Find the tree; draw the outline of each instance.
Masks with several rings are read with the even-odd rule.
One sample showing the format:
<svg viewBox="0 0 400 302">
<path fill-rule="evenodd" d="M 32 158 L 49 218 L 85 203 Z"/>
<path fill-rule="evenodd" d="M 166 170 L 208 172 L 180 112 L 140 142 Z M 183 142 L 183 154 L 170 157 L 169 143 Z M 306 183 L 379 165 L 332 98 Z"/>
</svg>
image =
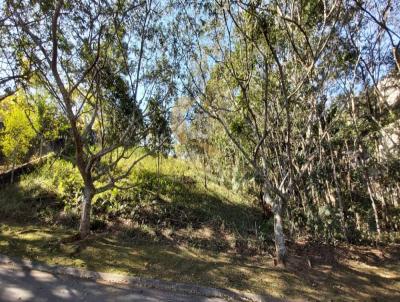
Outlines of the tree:
<svg viewBox="0 0 400 302">
<path fill-rule="evenodd" d="M 161 77 L 162 73 L 158 68 L 159 61 L 168 59 L 174 43 L 168 42 L 170 36 L 165 22 L 160 21 L 168 3 L 155 1 L 103 1 L 95 3 L 91 1 L 39 1 L 32 5 L 30 1 L 7 1 L 2 13 L 7 18 L 3 21 L 9 30 L 5 33 L 16 42 L 10 46 L 10 54 L 17 46 L 19 56 L 35 68 L 35 73 L 41 85 L 50 95 L 69 123 L 70 135 L 75 146 L 75 162 L 84 183 L 80 225 L 79 229 L 81 239 L 89 235 L 91 203 L 94 195 L 116 187 L 123 189 L 130 185 L 124 181 L 139 161 L 153 152 L 154 148 L 136 160 L 122 171 L 116 168 L 121 160 L 130 156 L 148 134 L 151 125 L 141 126 L 147 102 L 153 98 L 154 91 L 167 84 L 149 81 L 149 75 L 157 71 Z M 168 84 L 175 78 L 169 73 Z M 14 56 L 11 63 L 16 62 L 18 57 Z M 32 88 L 27 87 L 27 91 L 32 93 Z"/>
<path fill-rule="evenodd" d="M 283 229 L 283 209 L 291 197 L 293 185 L 296 181 L 294 173 L 292 142 L 293 104 L 299 90 L 309 79 L 316 60 L 315 56 L 324 50 L 326 37 L 322 37 L 316 45 L 309 45 L 312 30 L 305 32 L 301 23 L 297 27 L 287 24 L 301 22 L 300 20 L 291 20 L 288 16 L 293 15 L 295 9 L 301 11 L 296 5 L 292 11 L 283 11 L 278 3 L 251 3 L 247 6 L 241 3 L 235 4 L 229 2 L 217 3 L 212 10 L 210 23 L 218 28 L 207 32 L 213 45 L 197 49 L 195 62 L 199 75 L 192 74 L 193 82 L 185 84 L 189 93 L 199 100 L 199 106 L 213 118 L 220 122 L 229 137 L 246 160 L 253 168 L 253 172 L 262 185 L 264 202 L 270 207 L 274 215 L 274 229 L 277 261 L 281 264 L 285 264 L 286 250 Z M 207 40 L 197 34 L 199 42 Z M 208 59 L 216 63 L 209 68 Z M 326 20 L 320 26 L 328 27 Z M 331 12 L 336 10 L 335 4 L 331 7 Z M 305 12 L 308 17 L 312 12 Z M 301 54 L 297 49 L 303 49 Z"/>
<path fill-rule="evenodd" d="M 152 99 L 149 103 L 149 114 L 148 118 L 151 123 L 151 127 L 149 130 L 149 145 L 153 148 L 157 148 L 157 173 L 158 181 L 159 183 L 160 177 L 160 153 L 167 157 L 169 150 L 170 152 L 172 142 L 171 131 L 167 117 L 166 118 L 167 114 L 160 103 L 156 99 Z M 159 148 L 156 146 L 163 146 Z M 158 192 L 160 186 L 158 185 Z"/>
<path fill-rule="evenodd" d="M 0 112 L 0 116 L 3 121 L 4 128 L 0 133 L 0 146 L 5 157 L 12 165 L 13 170 L 16 164 L 23 162 L 30 149 L 32 142 L 36 135 L 36 134 L 31 125 L 31 122 L 37 124 L 37 116 L 32 113 L 27 116 L 27 113 L 24 109 L 24 104 L 21 100 L 21 95 L 17 95 L 16 97 L 12 96 L 8 97 L 2 104 L 2 109 Z M 14 174 L 12 172 L 11 179 L 11 183 L 13 183 L 13 178 Z"/>
<path fill-rule="evenodd" d="M 360 9 L 355 4 L 338 1 L 306 1 L 297 3 L 253 1 L 212 1 L 192 6 L 183 19 L 188 29 L 188 36 L 195 36 L 194 41 L 188 47 L 187 66 L 188 78 L 183 84 L 188 94 L 209 117 L 219 122 L 227 136 L 252 169 L 253 174 L 263 191 L 263 199 L 274 215 L 274 231 L 277 259 L 278 263 L 284 263 L 286 254 L 283 218 L 293 226 L 298 218 L 317 234 L 321 224 L 328 225 L 320 201 L 324 195 L 323 205 L 334 209 L 334 216 L 339 217 L 340 236 L 347 237 L 346 217 L 348 210 L 345 197 L 347 193 L 342 191 L 343 181 L 339 175 L 348 169 L 338 165 L 338 160 L 344 152 L 336 140 L 338 121 L 345 112 L 340 100 L 347 92 L 341 83 L 354 77 L 353 69 L 357 67 L 357 49 L 368 49 L 369 40 L 360 39 L 365 48 L 352 46 L 352 37 L 346 36 L 347 30 L 355 38 Z M 353 92 L 358 92 L 354 85 Z"/>
<path fill-rule="evenodd" d="M 35 129 L 35 124 L 31 123 L 31 125 L 37 134 L 39 138 L 39 157 L 43 156 L 43 147 L 46 142 L 50 142 L 58 138 L 63 130 L 68 127 L 66 122 L 62 115 L 59 114 L 59 112 L 50 99 L 46 96 L 36 95 L 33 101 L 33 111 L 35 111 L 37 115 L 37 126 Z"/>
<path fill-rule="evenodd" d="M 376 224 L 370 229 L 380 231 L 381 220 L 387 220 L 388 207 L 395 207 L 396 189 L 387 181 L 398 177 L 387 173 L 393 169 L 393 158 L 380 156 L 381 132 L 388 133 L 386 125 L 398 119 L 398 110 L 384 106 L 384 99 L 396 89 L 396 57 L 391 49 L 398 46 L 398 35 L 394 29 L 399 22 L 393 2 L 311 1 L 296 2 L 288 1 L 210 1 L 194 4 L 182 18 L 188 28 L 187 36 L 194 36 L 192 43 L 187 43 L 187 77 L 183 84 L 188 94 L 202 110 L 222 127 L 235 150 L 246 162 L 249 169 L 263 191 L 264 206 L 268 207 L 275 217 L 274 221 L 277 261 L 283 263 L 286 252 L 284 230 L 300 234 L 305 230 L 317 238 L 328 240 L 356 240 L 354 225 L 373 216 Z M 389 185 L 392 193 L 382 190 Z"/>
</svg>

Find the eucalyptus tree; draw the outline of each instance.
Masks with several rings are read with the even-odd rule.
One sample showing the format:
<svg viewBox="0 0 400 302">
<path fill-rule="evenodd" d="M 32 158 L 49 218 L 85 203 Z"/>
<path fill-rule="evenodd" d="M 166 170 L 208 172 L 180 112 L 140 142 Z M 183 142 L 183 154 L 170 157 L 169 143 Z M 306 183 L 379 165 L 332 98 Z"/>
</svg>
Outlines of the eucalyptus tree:
<svg viewBox="0 0 400 302">
<path fill-rule="evenodd" d="M 9 29 L 6 33 L 8 39 L 17 41 L 9 47 L 11 52 L 17 46 L 12 62 L 27 62 L 35 72 L 35 79 L 50 95 L 69 123 L 71 137 L 75 147 L 75 162 L 84 183 L 79 231 L 82 238 L 89 234 L 91 203 L 94 195 L 115 187 L 123 189 L 129 187 L 127 177 L 138 162 L 153 150 L 134 160 L 128 165 L 118 164 L 123 160 L 131 157 L 135 149 L 143 145 L 152 123 L 147 117 L 147 104 L 153 97 L 155 93 L 166 86 L 173 88 L 173 66 L 166 70 L 170 74 L 163 78 L 163 70 L 159 68 L 161 61 L 168 61 L 173 54 L 168 25 L 168 19 L 163 18 L 169 4 L 165 1 L 150 0 L 114 1 L 18 1 L 8 0 L 2 8 L 3 22 Z M 166 81 L 153 81 L 155 71 Z M 27 92 L 34 90 L 26 81 Z M 161 148 L 157 144 L 153 149 Z"/>
<path fill-rule="evenodd" d="M 400 73 L 400 46 L 399 19 L 398 17 L 400 4 L 398 0 L 389 0 L 381 1 L 371 0 L 365 1 L 355 0 L 355 5 L 360 9 L 360 15 L 372 28 L 371 32 L 379 35 L 371 37 L 379 41 L 379 44 L 384 43 L 387 48 L 384 51 L 391 50 L 392 60 L 397 69 Z"/>
<path fill-rule="evenodd" d="M 189 33 L 184 45 L 188 49 L 187 66 L 188 79 L 183 84 L 188 94 L 202 111 L 220 124 L 238 152 L 247 162 L 263 191 L 264 204 L 273 212 L 278 262 L 286 257 L 282 217 L 300 234 L 302 228 L 319 237 L 355 240 L 354 224 L 360 225 L 359 210 L 373 214 L 379 233 L 381 217 L 390 225 L 387 213 L 395 213 L 397 172 L 390 173 L 399 162 L 394 154 L 384 157 L 378 155 L 383 131 L 398 118 L 398 110 L 383 103 L 389 92 L 398 89 L 397 52 L 399 40 L 397 29 L 399 22 L 397 1 L 317 1 L 212 1 L 197 3 L 186 9 L 184 18 Z M 395 214 L 391 218 L 397 221 Z"/>
<path fill-rule="evenodd" d="M 189 96 L 196 100 L 198 106 L 212 118 L 219 122 L 238 151 L 252 168 L 255 177 L 262 187 L 264 203 L 270 208 L 274 217 L 274 231 L 277 263 L 284 264 L 287 252 L 285 242 L 283 219 L 285 206 L 296 199 L 297 186 L 317 152 L 314 147 L 298 152 L 304 140 L 302 129 L 312 126 L 315 114 L 316 102 L 322 102 L 323 96 L 315 94 L 311 99 L 307 93 L 317 90 L 318 86 L 326 82 L 328 77 L 324 63 L 336 46 L 334 37 L 341 27 L 340 19 L 346 14 L 340 1 L 308 1 L 304 2 L 288 1 L 224 1 L 198 2 L 186 11 L 187 16 L 185 20 L 191 36 L 195 37 L 189 46 L 188 69 L 189 79 L 183 84 Z"/>
</svg>

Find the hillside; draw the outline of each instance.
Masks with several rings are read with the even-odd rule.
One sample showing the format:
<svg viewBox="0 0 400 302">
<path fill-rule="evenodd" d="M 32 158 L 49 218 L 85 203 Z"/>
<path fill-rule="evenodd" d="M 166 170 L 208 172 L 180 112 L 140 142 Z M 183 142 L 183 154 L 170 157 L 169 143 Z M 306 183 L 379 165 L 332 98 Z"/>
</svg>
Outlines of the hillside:
<svg viewBox="0 0 400 302">
<path fill-rule="evenodd" d="M 253 200 L 243 194 L 232 193 L 230 189 L 218 184 L 218 179 L 209 175 L 208 189 L 204 188 L 202 171 L 195 164 L 172 158 L 162 159 L 159 181 L 157 175 L 156 158 L 150 157 L 145 159 L 131 177 L 136 186 L 128 190 L 116 190 L 100 195 L 94 202 L 93 210 L 92 233 L 87 239 L 79 241 L 72 240 L 78 223 L 78 212 L 76 199 L 79 182 L 76 169 L 66 160 L 50 159 L 32 173 L 22 176 L 18 183 L 4 187 L 0 192 L 0 212 L 2 224 L 0 230 L 0 253 L 20 257 L 25 257 L 46 263 L 82 267 L 97 271 L 118 272 L 153 278 L 194 283 L 271 295 L 276 298 L 296 298 L 300 296 L 311 300 L 341 299 L 357 300 L 361 297 L 367 299 L 378 296 L 392 298 L 398 295 L 399 272 L 397 246 L 389 246 L 381 250 L 368 247 L 353 247 L 340 244 L 335 247 L 309 242 L 304 238 L 295 242 L 289 242 L 291 258 L 289 268 L 285 270 L 275 267 L 273 260 L 272 221 L 263 218 L 262 212 Z"/>
<path fill-rule="evenodd" d="M 262 212 L 251 197 L 234 193 L 225 187 L 213 182 L 210 174 L 207 189 L 204 188 L 202 180 L 203 174 L 196 165 L 178 159 L 170 158 L 163 159 L 160 166 L 160 177 L 157 176 L 156 158 L 148 157 L 139 164 L 130 177 L 130 189 L 117 189 L 97 195 L 93 203 L 93 213 L 92 230 L 101 231 L 124 227 L 143 230 L 143 234 L 153 234 L 168 233 L 177 240 L 184 239 L 190 242 L 190 234 L 184 234 L 191 230 L 195 233 L 217 233 L 221 231 L 232 241 L 224 243 L 225 249 L 232 248 L 236 240 L 244 240 L 250 233 L 254 241 L 268 231 L 262 217 Z M 31 218 L 39 222 L 51 223 L 57 225 L 67 224 L 71 227 L 78 225 L 80 188 L 81 184 L 77 170 L 70 162 L 60 159 L 51 159 L 31 173 L 23 176 L 18 183 L 4 187 L 0 192 L 1 216 L 17 220 Z M 134 159 L 122 163 L 128 165 Z M 192 244 L 197 244 L 194 239 Z"/>
</svg>

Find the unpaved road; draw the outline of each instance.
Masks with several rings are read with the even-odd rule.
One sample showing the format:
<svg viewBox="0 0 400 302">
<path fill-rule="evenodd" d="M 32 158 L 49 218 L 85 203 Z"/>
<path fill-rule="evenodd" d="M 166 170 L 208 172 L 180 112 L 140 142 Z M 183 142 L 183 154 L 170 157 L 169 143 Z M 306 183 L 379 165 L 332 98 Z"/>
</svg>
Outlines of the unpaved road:
<svg viewBox="0 0 400 302">
<path fill-rule="evenodd" d="M 95 302 L 110 301 L 114 302 L 125 301 L 169 301 L 180 302 L 184 301 L 203 302 L 224 302 L 224 300 L 217 298 L 209 298 L 153 289 L 128 287 L 102 284 L 84 279 L 63 275 L 57 275 L 21 267 L 0 264 L 0 301 L 35 301 L 39 302 L 46 301 L 91 301 Z"/>
</svg>

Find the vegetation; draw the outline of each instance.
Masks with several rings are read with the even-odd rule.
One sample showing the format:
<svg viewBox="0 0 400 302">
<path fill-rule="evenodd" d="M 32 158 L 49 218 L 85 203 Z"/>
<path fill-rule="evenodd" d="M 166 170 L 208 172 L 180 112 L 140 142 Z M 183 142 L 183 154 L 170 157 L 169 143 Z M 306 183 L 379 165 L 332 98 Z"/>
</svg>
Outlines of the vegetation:
<svg viewBox="0 0 400 302">
<path fill-rule="evenodd" d="M 0 3 L 0 143 L 2 165 L 12 165 L 11 182 L 0 189 L 0 218 L 9 223 L 21 219 L 35 223 L 40 231 L 43 223 L 54 225 L 54 232 L 68 233 L 73 229 L 80 229 L 69 240 L 78 242 L 76 254 L 100 243 L 94 233 L 123 249 L 135 239 L 156 243 L 156 247 L 171 251 L 171 244 L 188 248 L 197 257 L 201 254 L 191 249 L 206 249 L 215 257 L 231 257 L 238 269 L 237 257 L 256 257 L 262 264 L 272 254 L 276 265 L 299 268 L 295 262 L 300 242 L 323 249 L 363 251 L 366 245 L 389 250 L 398 243 L 400 228 L 400 31 L 400 5 L 399 1 L 345 0 L 266 1 L 261 0 L 143 1 L 20 1 L 8 0 Z M 50 159 L 40 161 L 32 172 L 16 166 L 51 152 L 55 155 Z M 19 237 L 11 225 L 3 233 L 18 242 Z M 0 182 L 8 182 L 8 173 L 0 174 Z M 57 242 L 53 253 L 64 253 Z M 301 255 L 311 270 L 313 261 Z"/>
<path fill-rule="evenodd" d="M 35 136 L 35 133 L 31 124 L 36 122 L 36 117 L 31 114 L 26 115 L 23 101 L 14 100 L 16 102 L 10 101 L 2 103 L 3 109 L 0 113 L 0 115 L 3 121 L 4 128 L 1 132 L 0 146 L 3 153 L 6 158 L 13 167 L 17 164 L 22 162 L 28 153 L 31 143 Z"/>
<path fill-rule="evenodd" d="M 396 255 L 396 250 L 385 250 L 386 258 L 382 258 L 380 251 L 359 247 L 357 252 L 343 248 L 337 248 L 335 254 L 329 254 L 333 248 L 323 250 L 327 258 L 334 257 L 335 261 L 327 261 L 322 258 L 321 264 L 312 270 L 306 268 L 298 262 L 290 261 L 291 269 L 283 270 L 275 267 L 271 258 L 260 256 L 245 256 L 163 241 L 138 232 L 132 233 L 130 237 L 109 234 L 90 238 L 78 254 L 76 247 L 69 244 L 57 245 L 59 238 L 65 238 L 71 235 L 71 231 L 59 228 L 31 225 L 18 226 L 11 224 L 0 228 L 0 252 L 19 257 L 27 257 L 44 263 L 84 268 L 97 271 L 119 273 L 188 283 L 189 282 L 208 286 L 219 287 L 261 294 L 269 297 L 295 300 L 299 297 L 313 301 L 372 301 L 376 300 L 395 301 L 399 296 L 399 259 L 385 260 L 391 253 Z M 346 258 L 351 252 L 353 259 Z M 315 251 L 321 252 L 320 246 Z"/>
<path fill-rule="evenodd" d="M 114 190 L 97 195 L 93 202 L 93 210 L 95 214 L 94 229 L 101 224 L 103 229 L 107 227 L 107 223 L 115 222 L 119 219 L 131 224 L 143 224 L 152 228 L 152 232 L 156 232 L 158 227 L 175 228 L 184 228 L 188 227 L 197 228 L 207 227 L 215 231 L 221 227 L 227 230 L 233 235 L 245 237 L 248 231 L 257 232 L 263 220 L 260 209 L 253 203 L 250 196 L 244 200 L 237 194 L 232 193 L 222 186 L 215 184 L 210 184 L 210 190 L 205 190 L 200 182 L 202 177 L 196 174 L 196 170 L 192 168 L 184 161 L 170 158 L 162 160 L 160 173 L 162 179 L 158 179 L 158 166 L 154 158 L 150 157 L 143 160 L 139 165 L 137 170 L 130 176 L 130 180 L 134 185 L 131 189 L 122 191 Z M 3 189 L 0 200 L 2 205 L 3 217 L 18 218 L 29 216 L 40 221 L 42 213 L 49 221 L 57 224 L 59 218 L 63 219 L 63 216 L 69 216 L 71 223 L 75 223 L 79 209 L 77 203 L 79 199 L 82 183 L 77 168 L 67 161 L 60 159 L 56 160 L 50 159 L 35 171 L 22 177 L 19 183 Z M 27 212 L 23 202 L 38 202 L 36 214 Z M 136 153 L 136 158 L 140 158 L 145 151 Z"/>
<path fill-rule="evenodd" d="M 184 161 L 170 158 L 161 161 L 161 180 L 157 181 L 157 164 L 156 157 L 144 159 L 135 180 L 137 186 L 129 192 L 108 192 L 94 200 L 93 209 L 96 218 L 92 223 L 92 234 L 84 241 L 70 241 L 79 222 L 76 201 L 80 179 L 78 170 L 65 160 L 49 161 L 34 172 L 23 176 L 19 183 L 0 190 L 0 213 L 3 223 L 0 228 L 0 252 L 14 257 L 25 257 L 45 263 L 76 267 L 105 272 L 112 272 L 220 287 L 262 294 L 276 298 L 295 299 L 300 296 L 312 300 L 352 300 L 381 298 L 394 299 L 398 294 L 399 262 L 396 244 L 380 249 L 359 245 L 356 250 L 344 244 L 327 246 L 303 241 L 290 242 L 288 247 L 292 256 L 286 271 L 273 266 L 272 224 L 266 224 L 258 204 L 217 184 L 216 179 L 209 175 L 208 189 L 204 189 L 203 176 L 198 174 L 198 170 Z M 304 258 L 312 262 L 312 269 L 307 265 Z M 160 195 L 156 193 L 160 183 Z"/>
</svg>

